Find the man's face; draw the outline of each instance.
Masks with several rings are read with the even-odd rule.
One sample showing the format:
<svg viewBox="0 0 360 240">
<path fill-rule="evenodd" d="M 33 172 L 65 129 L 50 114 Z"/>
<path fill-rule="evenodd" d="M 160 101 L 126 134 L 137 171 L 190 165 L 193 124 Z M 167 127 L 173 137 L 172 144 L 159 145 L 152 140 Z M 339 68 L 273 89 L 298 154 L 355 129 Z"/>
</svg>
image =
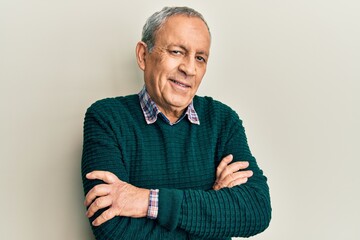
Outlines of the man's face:
<svg viewBox="0 0 360 240">
<path fill-rule="evenodd" d="M 157 33 L 154 47 L 151 53 L 146 52 L 143 70 L 146 88 L 152 100 L 156 102 L 161 111 L 165 113 L 182 111 L 190 104 L 201 82 L 206 70 L 210 47 L 210 34 L 204 22 L 200 18 L 177 15 L 169 18 L 163 26 Z"/>
</svg>

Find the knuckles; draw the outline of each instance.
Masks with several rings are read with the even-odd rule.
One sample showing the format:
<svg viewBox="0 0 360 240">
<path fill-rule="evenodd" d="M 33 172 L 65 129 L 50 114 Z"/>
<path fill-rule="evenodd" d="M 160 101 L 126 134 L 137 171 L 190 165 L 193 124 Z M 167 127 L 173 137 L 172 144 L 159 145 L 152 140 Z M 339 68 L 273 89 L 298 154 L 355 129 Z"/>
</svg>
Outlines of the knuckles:
<svg viewBox="0 0 360 240">
<path fill-rule="evenodd" d="M 110 219 L 111 219 L 111 214 L 110 209 L 106 211 L 102 214 L 103 219 L 106 221 Z"/>
<path fill-rule="evenodd" d="M 94 205 L 98 208 L 101 208 L 103 204 L 103 200 L 100 198 L 99 198 L 94 201 Z"/>
<path fill-rule="evenodd" d="M 102 186 L 101 185 L 98 185 L 94 186 L 92 190 L 94 191 L 92 192 L 96 192 L 94 193 L 101 191 Z"/>
</svg>

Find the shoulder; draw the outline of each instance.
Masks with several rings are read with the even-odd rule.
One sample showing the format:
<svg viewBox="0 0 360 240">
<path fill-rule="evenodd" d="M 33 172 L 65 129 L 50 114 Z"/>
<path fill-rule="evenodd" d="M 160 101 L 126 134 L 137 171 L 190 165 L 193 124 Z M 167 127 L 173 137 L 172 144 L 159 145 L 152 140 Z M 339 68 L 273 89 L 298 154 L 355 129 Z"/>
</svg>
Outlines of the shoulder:
<svg viewBox="0 0 360 240">
<path fill-rule="evenodd" d="M 216 118 L 221 121 L 233 120 L 237 121 L 239 120 L 241 121 L 237 113 L 229 106 L 219 101 L 212 98 L 213 97 L 204 96 L 206 97 L 195 96 L 194 101 L 194 107 L 198 114 L 202 115 L 207 118 L 209 117 L 212 118 Z"/>
<path fill-rule="evenodd" d="M 100 114 L 104 114 L 108 113 L 115 112 L 123 111 L 133 105 L 138 104 L 138 98 L 136 94 L 131 95 L 114 97 L 98 100 L 92 104 L 90 106 L 87 110 L 87 112 L 91 112 Z"/>
<path fill-rule="evenodd" d="M 139 114 L 140 110 L 140 106 L 139 102 L 138 95 L 134 94 L 132 95 L 115 97 L 102 99 L 95 102 L 88 108 L 85 115 L 85 119 L 90 118 L 97 119 L 98 122 L 111 122 L 116 123 L 129 121 L 127 120 L 132 119 L 136 119 Z"/>
</svg>

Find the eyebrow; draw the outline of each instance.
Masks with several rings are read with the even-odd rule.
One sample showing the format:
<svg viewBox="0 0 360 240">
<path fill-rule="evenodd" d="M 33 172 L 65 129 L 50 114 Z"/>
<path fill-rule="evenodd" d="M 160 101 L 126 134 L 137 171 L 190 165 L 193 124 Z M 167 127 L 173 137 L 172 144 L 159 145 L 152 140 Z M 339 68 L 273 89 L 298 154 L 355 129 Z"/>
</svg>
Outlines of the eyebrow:
<svg viewBox="0 0 360 240">
<path fill-rule="evenodd" d="M 174 44 L 169 46 L 172 47 L 178 47 L 182 49 L 187 52 L 188 52 L 188 50 L 185 46 L 180 44 L 181 45 Z M 205 55 L 207 57 L 210 55 L 206 52 L 204 51 L 200 51 L 195 53 L 198 54 Z"/>
</svg>

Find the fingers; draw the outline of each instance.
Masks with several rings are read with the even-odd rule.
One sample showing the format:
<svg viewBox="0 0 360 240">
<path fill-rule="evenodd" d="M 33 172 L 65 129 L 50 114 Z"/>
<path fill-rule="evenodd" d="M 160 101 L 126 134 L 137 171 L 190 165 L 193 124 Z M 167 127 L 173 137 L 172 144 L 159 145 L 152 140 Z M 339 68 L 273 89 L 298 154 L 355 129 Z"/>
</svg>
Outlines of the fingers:
<svg viewBox="0 0 360 240">
<path fill-rule="evenodd" d="M 117 212 L 123 207 L 113 207 L 118 205 L 120 199 L 122 199 L 121 194 L 125 194 L 127 187 L 129 184 L 120 180 L 117 176 L 110 172 L 106 171 L 94 171 L 86 174 L 86 178 L 90 180 L 102 180 L 105 184 L 100 184 L 93 187 L 86 195 L 84 204 L 88 207 L 86 214 L 88 218 L 93 217 L 95 213 L 101 209 L 108 208 L 108 209 L 95 219 L 92 224 L 95 226 L 98 226 L 116 216 Z M 124 201 L 120 201 L 122 204 L 127 201 L 123 200 Z"/>
<path fill-rule="evenodd" d="M 228 155 L 222 159 L 217 168 L 216 175 L 217 179 L 223 171 L 229 164 L 233 159 L 233 155 L 230 154 Z"/>
<path fill-rule="evenodd" d="M 230 187 L 232 187 L 240 184 L 236 184 L 238 183 L 242 184 L 248 181 L 246 180 L 251 177 L 253 174 L 254 173 L 250 170 L 246 170 L 248 171 L 241 171 L 229 174 L 223 179 L 219 181 L 221 186 Z"/>
<path fill-rule="evenodd" d="M 104 181 L 104 182 L 109 184 L 114 183 L 119 180 L 117 177 L 117 176 L 110 172 L 106 171 L 94 171 L 87 174 L 86 173 L 86 178 L 90 180 L 92 180 L 96 179 Z"/>
<path fill-rule="evenodd" d="M 108 207 L 112 205 L 112 198 L 108 196 L 104 196 L 106 197 L 102 197 L 98 198 L 91 204 L 86 213 L 86 215 L 88 218 L 92 217 L 95 213 L 96 212 L 100 209 L 102 209 Z"/>
<path fill-rule="evenodd" d="M 98 226 L 111 219 L 115 217 L 116 215 L 113 209 L 111 208 L 109 208 L 109 209 L 105 211 L 98 217 L 92 222 L 93 226 Z"/>
<path fill-rule="evenodd" d="M 216 178 L 219 180 L 221 180 L 223 179 L 230 174 L 231 174 L 240 170 L 245 169 L 249 166 L 249 163 L 246 161 L 240 161 L 238 162 L 232 163 L 226 166 L 220 174 L 220 176 Z"/>
<path fill-rule="evenodd" d="M 85 198 L 84 206 L 88 206 L 98 197 L 105 196 L 109 194 L 110 193 L 110 189 L 108 185 L 104 184 L 100 184 L 93 187 L 87 194 Z"/>
<path fill-rule="evenodd" d="M 222 188 L 229 187 L 233 187 L 247 182 L 248 178 L 252 176 L 253 174 L 254 173 L 250 170 L 245 171 L 244 169 L 248 168 L 249 166 L 249 162 L 245 161 L 240 161 L 232 163 L 230 162 L 233 160 L 233 156 L 230 154 L 223 158 L 219 164 L 217 168 L 216 175 L 216 181 L 213 187 L 214 190 L 218 190 Z"/>
<path fill-rule="evenodd" d="M 227 187 L 231 188 L 239 185 L 244 184 L 248 181 L 248 178 L 240 178 L 238 179 L 237 179 L 229 183 Z"/>
<path fill-rule="evenodd" d="M 229 174 L 223 179 L 219 180 L 216 181 L 213 187 L 214 190 L 218 190 L 222 188 L 229 187 L 229 188 L 242 184 L 246 183 L 249 177 L 250 178 L 253 174 L 254 173 L 250 170 L 246 170 L 248 171 L 241 171 Z"/>
</svg>

